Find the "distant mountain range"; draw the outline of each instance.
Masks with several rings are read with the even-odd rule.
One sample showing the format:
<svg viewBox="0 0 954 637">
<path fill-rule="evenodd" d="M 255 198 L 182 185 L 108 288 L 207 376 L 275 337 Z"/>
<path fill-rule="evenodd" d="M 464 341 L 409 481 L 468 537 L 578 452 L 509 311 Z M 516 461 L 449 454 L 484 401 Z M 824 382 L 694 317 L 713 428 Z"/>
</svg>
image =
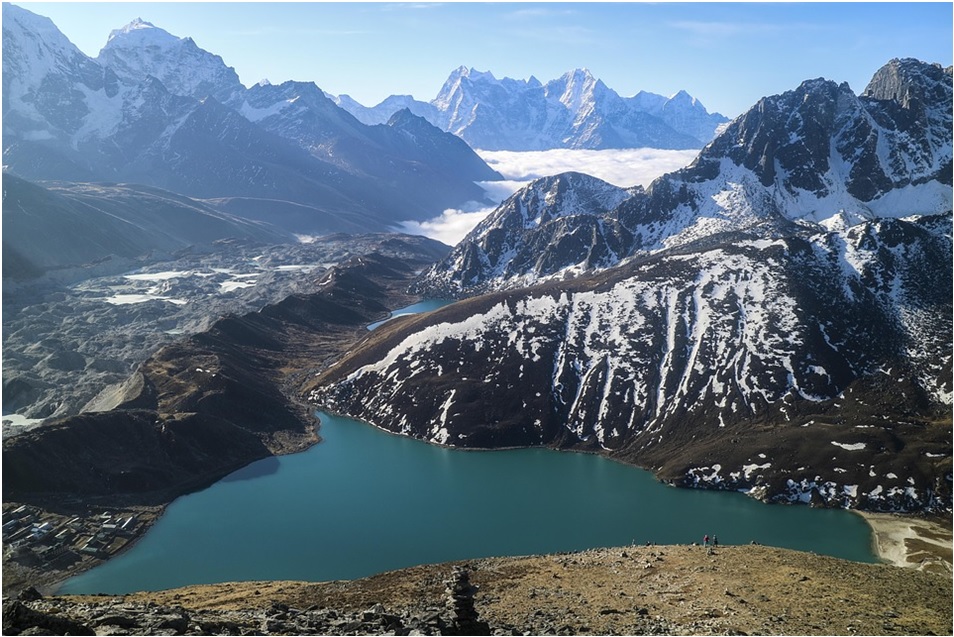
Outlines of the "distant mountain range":
<svg viewBox="0 0 954 637">
<path fill-rule="evenodd" d="M 288 82 L 278 87 L 264 84 L 245 89 L 220 57 L 199 49 L 190 38 L 178 38 L 140 19 L 112 33 L 96 60 L 83 55 L 49 20 L 14 5 L 3 4 L 3 169 L 28 180 L 136 182 L 207 200 L 241 216 L 270 221 L 286 231 L 307 233 L 384 230 L 403 220 L 432 218 L 448 207 L 485 199 L 485 192 L 475 182 L 500 179 L 463 141 L 405 113 L 381 125 L 366 126 L 328 100 L 313 83 Z"/>
<path fill-rule="evenodd" d="M 763 98 L 712 141 L 689 167 L 659 178 L 646 189 L 626 191 L 578 173 L 537 180 L 502 204 L 442 261 L 421 275 L 417 288 L 437 297 L 478 295 L 428 315 L 392 322 L 313 384 L 314 401 L 386 429 L 446 445 L 471 447 L 550 446 L 590 449 L 639 464 L 678 484 L 744 490 L 760 498 L 882 510 L 951 510 L 952 296 L 952 69 L 903 58 L 880 68 L 860 97 L 847 86 L 816 78 L 784 94 Z"/>
<path fill-rule="evenodd" d="M 653 147 L 666 148 L 700 148 L 725 120 L 682 92 L 669 99 L 643 92 L 625 100 L 582 69 L 550 82 L 502 80 L 463 67 L 454 72 L 432 104 L 396 97 L 373 109 L 364 109 L 343 95 L 336 104 L 311 82 L 286 82 L 278 86 L 263 82 L 246 89 L 222 58 L 140 19 L 112 32 L 96 59 L 84 55 L 48 19 L 14 5 L 3 4 L 3 171 L 28 181 L 69 183 L 140 184 L 184 196 L 231 219 L 273 225 L 272 235 L 385 231 L 404 221 L 429 219 L 468 202 L 490 203 L 479 183 L 502 178 L 467 146 L 508 149 Z M 97 192 L 105 196 L 104 206 L 112 207 L 108 188 L 84 190 L 87 199 Z M 190 224 L 181 217 L 178 238 L 188 242 Z M 203 220 L 196 217 L 196 242 L 203 241 Z M 149 245 L 151 237 L 139 237 L 132 244 Z"/>
<path fill-rule="evenodd" d="M 631 98 L 621 97 L 585 69 L 576 69 L 544 84 L 532 76 L 529 80 L 497 79 L 489 72 L 481 72 L 462 66 L 452 72 L 435 99 L 425 103 L 405 95 L 392 95 L 373 107 L 365 107 L 346 95 L 332 96 L 336 103 L 366 124 L 384 123 L 396 112 L 406 109 L 445 131 L 454 133 L 477 149 L 526 151 L 565 148 L 590 149 L 611 149 L 645 147 L 668 149 L 702 148 L 729 119 L 717 113 L 709 113 L 700 102 L 682 90 L 669 97 L 641 91 Z"/>
</svg>

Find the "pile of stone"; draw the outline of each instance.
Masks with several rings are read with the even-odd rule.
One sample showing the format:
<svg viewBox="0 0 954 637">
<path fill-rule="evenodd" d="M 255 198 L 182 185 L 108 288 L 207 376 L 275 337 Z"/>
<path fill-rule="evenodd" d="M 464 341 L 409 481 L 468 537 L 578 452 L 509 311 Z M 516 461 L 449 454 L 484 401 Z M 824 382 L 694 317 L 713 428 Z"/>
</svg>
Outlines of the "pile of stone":
<svg viewBox="0 0 954 637">
<path fill-rule="evenodd" d="M 447 607 L 451 618 L 451 625 L 445 634 L 456 635 L 491 635 L 489 624 L 480 621 L 474 605 L 474 595 L 478 588 L 471 584 L 468 571 L 455 565 L 451 577 L 445 582 L 448 599 Z"/>
</svg>

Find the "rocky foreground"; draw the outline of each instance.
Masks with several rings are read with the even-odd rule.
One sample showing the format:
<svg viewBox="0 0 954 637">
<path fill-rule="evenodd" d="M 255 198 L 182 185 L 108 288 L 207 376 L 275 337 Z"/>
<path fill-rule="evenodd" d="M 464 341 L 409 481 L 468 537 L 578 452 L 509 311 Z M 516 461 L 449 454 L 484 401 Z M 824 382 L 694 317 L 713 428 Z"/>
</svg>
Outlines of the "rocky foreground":
<svg viewBox="0 0 954 637">
<path fill-rule="evenodd" d="M 3 634 L 177 635 L 198 634 L 420 634 L 681 634 L 924 635 L 952 633 L 952 583 L 950 574 L 850 562 L 830 557 L 753 545 L 708 548 L 697 546 L 630 546 L 542 556 L 493 558 L 410 568 L 360 580 L 319 583 L 287 582 L 241 582 L 118 596 L 41 597 L 29 591 L 3 605 Z"/>
</svg>

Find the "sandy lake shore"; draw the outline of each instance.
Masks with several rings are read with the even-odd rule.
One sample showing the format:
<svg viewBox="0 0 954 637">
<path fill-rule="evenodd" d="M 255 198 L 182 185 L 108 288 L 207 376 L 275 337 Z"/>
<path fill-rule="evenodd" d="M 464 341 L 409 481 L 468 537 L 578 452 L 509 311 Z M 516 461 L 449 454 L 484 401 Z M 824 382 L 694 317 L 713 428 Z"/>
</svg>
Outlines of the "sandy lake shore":
<svg viewBox="0 0 954 637">
<path fill-rule="evenodd" d="M 886 513 L 873 513 L 858 511 L 871 527 L 874 534 L 877 554 L 887 563 L 899 566 L 948 573 L 952 573 L 952 542 L 954 542 L 951 519 L 930 519 Z"/>
</svg>

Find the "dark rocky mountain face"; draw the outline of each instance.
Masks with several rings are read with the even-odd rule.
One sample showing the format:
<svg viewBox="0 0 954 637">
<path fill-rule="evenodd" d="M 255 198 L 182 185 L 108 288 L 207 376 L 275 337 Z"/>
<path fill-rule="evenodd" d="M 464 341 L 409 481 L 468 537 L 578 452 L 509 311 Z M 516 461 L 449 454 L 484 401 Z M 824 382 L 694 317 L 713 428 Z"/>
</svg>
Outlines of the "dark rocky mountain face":
<svg viewBox="0 0 954 637">
<path fill-rule="evenodd" d="M 313 400 L 389 430 L 444 444 L 475 447 L 538 445 L 592 449 L 640 464 L 679 484 L 748 490 L 759 497 L 882 510 L 950 510 L 952 282 L 949 263 L 951 251 L 951 177 L 942 173 L 951 160 L 951 73 L 923 63 L 893 60 L 879 76 L 908 78 L 884 81 L 860 99 L 845 86 L 815 79 L 788 93 L 764 99 L 733 123 L 689 167 L 658 179 L 646 192 L 615 193 L 626 199 L 614 207 L 591 200 L 596 180 L 563 176 L 533 183 L 502 206 L 418 282 L 431 293 L 467 294 L 497 288 L 503 291 L 462 301 L 429 315 L 394 323 L 314 384 Z M 920 138 L 903 120 L 917 103 L 924 123 Z M 609 260 L 580 258 L 590 251 L 616 249 Z M 581 212 L 566 202 L 589 201 Z M 902 95 L 901 102 L 879 99 L 886 94 Z M 578 245 L 560 241 L 576 233 Z"/>
<path fill-rule="evenodd" d="M 501 178 L 459 140 L 434 128 L 417 127 L 413 136 L 395 126 L 367 127 L 325 98 L 314 84 L 288 82 L 280 87 L 262 85 L 246 90 L 220 58 L 198 48 L 190 39 L 180 39 L 139 20 L 114 33 L 97 61 L 87 58 L 46 19 L 11 5 L 4 5 L 4 166 L 14 174 L 30 180 L 133 181 L 173 190 L 194 197 L 243 200 L 238 208 L 254 219 L 266 219 L 273 208 L 288 209 L 289 202 L 299 205 L 299 215 L 277 214 L 275 223 L 293 222 L 283 230 L 301 233 L 384 230 L 403 220 L 431 218 L 450 207 L 485 199 L 484 190 L 473 182 Z"/>
<path fill-rule="evenodd" d="M 861 202 L 874 204 L 890 190 L 932 181 L 950 186 L 951 84 L 950 74 L 939 67 L 912 60 L 894 60 L 878 71 L 862 97 L 856 97 L 847 85 L 818 80 L 806 82 L 795 91 L 762 100 L 751 110 L 734 122 L 713 144 L 703 161 L 726 157 L 754 172 L 764 187 L 777 186 L 792 199 L 797 199 L 800 191 L 806 191 L 819 199 L 832 197 L 842 191 Z"/>
<path fill-rule="evenodd" d="M 496 282 L 505 281 L 510 285 L 528 283 L 571 270 L 584 271 L 613 265 L 630 249 L 633 238 L 608 214 L 639 189 L 623 189 L 588 175 L 577 173 L 565 173 L 537 180 L 508 199 L 478 225 L 444 260 L 430 268 L 412 289 L 439 297 L 452 297 L 493 287 Z"/>
<path fill-rule="evenodd" d="M 369 198 L 377 196 L 376 205 L 406 219 L 422 220 L 433 217 L 434 213 L 468 200 L 483 201 L 487 195 L 475 182 L 497 180 L 503 178 L 487 166 L 465 142 L 408 113 L 398 112 L 386 125 L 366 126 L 330 101 L 314 83 L 286 82 L 281 85 L 261 84 L 234 95 L 229 104 L 255 125 L 295 144 L 317 159 L 366 183 L 364 190 Z"/>
<path fill-rule="evenodd" d="M 716 113 L 709 114 L 701 103 L 682 91 L 670 98 L 643 92 L 631 98 L 623 98 L 584 69 L 577 69 L 544 84 L 532 77 L 528 80 L 497 79 L 490 73 L 461 67 L 452 72 L 434 100 L 422 103 L 408 96 L 391 96 L 373 108 L 364 107 L 348 96 L 338 96 L 337 103 L 363 122 L 370 124 L 384 122 L 396 111 L 407 109 L 438 127 L 459 136 L 475 148 L 491 150 L 540 150 L 556 148 L 600 149 L 645 147 L 678 149 L 699 148 L 712 139 L 717 128 L 729 120 Z"/>
<path fill-rule="evenodd" d="M 582 240 L 597 254 L 607 254 L 611 246 L 613 258 L 581 260 L 580 249 L 569 250 L 546 240 L 554 229 L 544 226 L 518 229 L 520 214 L 508 201 L 466 237 L 445 260 L 426 272 L 416 288 L 427 294 L 456 296 L 529 284 L 546 278 L 610 267 L 623 260 L 707 241 L 714 236 L 740 232 L 749 237 L 775 238 L 803 230 L 835 229 L 869 219 L 945 213 L 951 209 L 952 88 L 950 70 L 912 60 L 895 60 L 879 71 L 866 93 L 859 98 L 846 86 L 823 80 L 809 80 L 791 92 L 765 98 L 731 124 L 686 168 L 660 177 L 644 192 L 636 192 L 613 209 L 580 209 L 580 218 L 561 222 L 566 225 L 601 228 Z M 523 260 L 510 261 L 533 245 L 538 259 L 551 264 L 548 273 Z M 904 78 L 902 102 L 875 97 L 900 92 L 901 79 L 881 81 L 878 77 Z M 475 269 L 472 264 L 494 264 Z"/>
</svg>

